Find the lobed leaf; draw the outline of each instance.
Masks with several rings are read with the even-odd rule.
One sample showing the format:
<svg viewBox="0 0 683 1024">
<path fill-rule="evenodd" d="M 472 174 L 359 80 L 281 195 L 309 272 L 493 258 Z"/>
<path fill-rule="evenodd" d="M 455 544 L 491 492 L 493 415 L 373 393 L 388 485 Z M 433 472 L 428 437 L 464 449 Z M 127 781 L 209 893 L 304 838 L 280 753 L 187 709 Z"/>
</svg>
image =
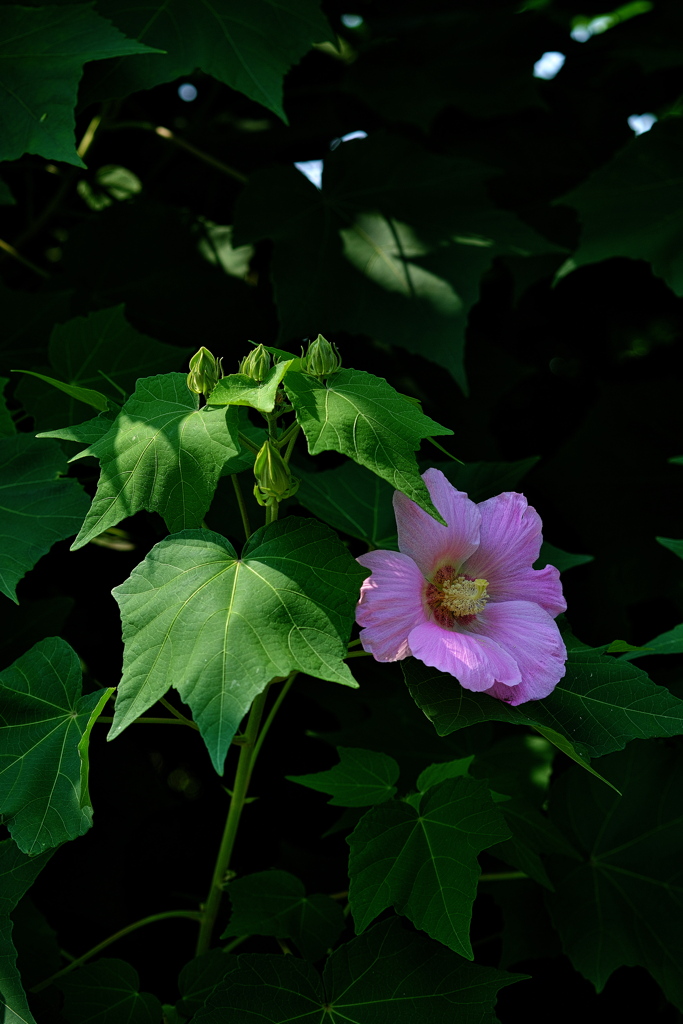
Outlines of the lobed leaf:
<svg viewBox="0 0 683 1024">
<path fill-rule="evenodd" d="M 325 895 L 306 896 L 305 886 L 298 878 L 285 871 L 271 870 L 252 874 L 233 880 L 228 889 L 232 910 L 231 918 L 222 938 L 243 935 L 270 935 L 293 940 L 304 958 L 315 962 L 336 943 L 345 925 L 344 913 L 339 903 Z"/>
<path fill-rule="evenodd" d="M 49 160 L 63 161 L 81 167 L 85 165 L 76 150 L 74 135 L 75 121 L 74 116 L 79 82 L 86 62 L 117 56 L 158 52 L 134 39 L 128 39 L 87 3 L 39 8 L 5 5 L 0 10 L 0 160 L 16 160 L 25 153 L 37 154 Z"/>
<path fill-rule="evenodd" d="M 462 777 L 449 779 L 429 789 L 423 796 L 418 811 L 407 803 L 393 800 L 373 808 L 365 814 L 348 839 L 351 850 L 349 861 L 350 888 L 349 901 L 357 931 L 362 933 L 374 918 L 391 905 L 410 919 L 413 924 L 464 957 L 474 958 L 468 935 L 479 873 L 477 853 L 510 837 L 510 833 L 484 782 Z"/>
<path fill-rule="evenodd" d="M 332 794 L 328 803 L 335 806 L 354 807 L 364 807 L 384 802 L 394 796 L 396 792 L 395 784 L 399 775 L 399 767 L 395 760 L 382 752 L 339 746 L 337 750 L 340 759 L 339 764 L 326 771 L 296 776 L 285 776 L 288 780 L 323 793 Z"/>
<path fill-rule="evenodd" d="M 200 526 L 213 497 L 216 485 L 227 463 L 238 454 L 236 410 L 205 407 L 199 409 L 199 397 L 188 390 L 184 373 L 170 373 L 139 380 L 135 392 L 126 403 L 106 434 L 70 461 L 92 454 L 100 460 L 101 472 L 96 493 L 72 550 L 82 547 L 94 537 L 142 509 L 162 514 L 170 533 Z"/>
<path fill-rule="evenodd" d="M 81 966 L 78 970 L 55 982 L 64 994 L 63 1015 L 68 1024 L 119 1024 L 123 1021 L 127 1024 L 159 1024 L 162 1013 L 161 1003 L 154 994 L 139 991 L 139 977 L 136 970 L 125 961 L 111 958 L 103 958 Z"/>
<path fill-rule="evenodd" d="M 344 660 L 360 584 L 366 574 L 327 527 L 311 520 L 289 517 L 254 532 L 239 557 L 228 540 L 210 530 L 184 531 L 160 542 L 113 593 L 120 606 L 125 647 L 123 672 L 110 739 L 119 734 L 173 685 L 191 708 L 217 772 L 222 773 L 226 752 L 255 696 L 274 678 L 299 670 L 320 679 L 355 686 L 353 678 Z"/>
<path fill-rule="evenodd" d="M 675 750 L 662 745 L 637 743 L 607 758 L 604 769 L 624 793 L 619 798 L 583 773 L 570 769 L 552 788 L 550 806 L 552 820 L 565 834 L 578 853 L 582 862 L 553 859 L 549 864 L 556 892 L 548 898 L 550 911 L 565 951 L 575 967 L 601 991 L 612 973 L 620 966 L 638 964 L 648 969 L 673 1004 L 683 1010 L 683 977 L 680 970 L 683 950 L 680 922 L 683 911 L 683 888 L 680 868 L 683 849 L 683 818 L 680 799 L 683 771 Z"/>
<path fill-rule="evenodd" d="M 284 383 L 286 392 L 307 438 L 309 453 L 314 455 L 327 450 L 338 451 L 371 470 L 413 500 L 439 521 L 444 522 L 432 504 L 426 486 L 421 478 L 414 453 L 424 437 L 453 433 L 429 418 L 395 391 L 386 381 L 365 372 L 350 369 L 340 371 L 330 376 L 325 385 L 313 377 L 293 371 L 288 373 Z"/>
<path fill-rule="evenodd" d="M 2 749 L 0 776 L 0 809 L 10 833 L 21 851 L 32 856 L 84 834 L 92 825 L 92 809 L 88 788 L 88 745 L 91 728 L 114 689 L 99 690 L 81 697 L 81 668 L 78 656 L 64 640 L 52 637 L 39 642 L 0 675 L 0 741 Z"/>
<path fill-rule="evenodd" d="M 494 1005 L 498 990 L 525 977 L 467 963 L 424 936 L 404 930 L 395 918 L 383 922 L 334 951 L 328 959 L 321 978 L 311 965 L 292 956 L 246 955 L 235 957 L 193 1021 L 197 1024 L 223 1024 L 227 1019 L 238 1018 L 241 1024 L 285 1024 L 294 1020 L 319 1024 L 435 1024 L 457 1019 L 458 1024 L 496 1024 Z"/>
</svg>

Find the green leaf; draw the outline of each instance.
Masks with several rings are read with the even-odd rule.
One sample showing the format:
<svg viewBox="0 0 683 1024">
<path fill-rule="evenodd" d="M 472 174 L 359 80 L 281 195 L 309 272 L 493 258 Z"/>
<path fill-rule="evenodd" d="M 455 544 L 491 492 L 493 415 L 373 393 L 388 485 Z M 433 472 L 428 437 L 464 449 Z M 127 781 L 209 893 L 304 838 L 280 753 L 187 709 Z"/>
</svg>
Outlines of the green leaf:
<svg viewBox="0 0 683 1024">
<path fill-rule="evenodd" d="M 306 435 L 310 454 L 314 455 L 327 450 L 338 451 L 371 470 L 413 500 L 439 521 L 444 522 L 432 504 L 426 486 L 421 478 L 414 453 L 424 437 L 453 433 L 424 415 L 418 408 L 407 402 L 386 381 L 365 372 L 350 369 L 340 371 L 329 378 L 326 385 L 311 376 L 291 371 L 287 375 L 284 386 L 297 418 Z"/>
<path fill-rule="evenodd" d="M 12 840 L 0 841 L 0 1010 L 4 1024 L 36 1024 L 29 1008 L 16 965 L 17 954 L 12 941 L 13 925 L 9 915 L 33 883 L 54 852 L 50 850 L 30 858 L 21 852 Z"/>
<path fill-rule="evenodd" d="M 272 111 L 286 121 L 282 105 L 282 80 L 289 68 L 300 60 L 313 43 L 336 39 L 316 0 L 253 0 L 246 6 L 237 0 L 220 0 L 198 4 L 192 0 L 167 0 L 150 4 L 147 0 L 98 0 L 97 9 L 126 34 L 168 52 L 157 61 L 147 57 L 125 62 L 113 79 L 106 77 L 103 83 L 102 96 L 118 96 L 149 89 L 192 73 L 198 68 Z"/>
<path fill-rule="evenodd" d="M 496 1024 L 494 1009 L 497 990 L 526 977 L 466 963 L 425 936 L 405 931 L 395 918 L 383 922 L 331 953 L 321 978 L 311 965 L 292 956 L 247 955 L 231 958 L 223 979 L 193 1019 L 193 1024 L 224 1024 L 228 1020 L 239 1020 L 241 1024 L 286 1024 L 295 1020 L 315 1024 L 436 1024 L 457 1019 L 458 1024 Z"/>
<path fill-rule="evenodd" d="M 67 470 L 67 461 L 58 443 L 36 439 L 29 434 L 17 434 L 0 440 L 0 535 L 2 542 L 0 553 L 0 591 L 17 603 L 16 588 L 19 581 L 57 541 L 74 535 L 87 509 L 88 499 L 77 480 L 60 478 Z"/>
<path fill-rule="evenodd" d="M 123 201 L 131 198 L 142 191 L 142 184 L 139 178 L 127 168 L 117 165 L 104 165 L 96 170 L 92 180 L 83 179 L 78 182 L 76 188 L 78 193 L 87 205 L 94 210 L 103 210 L 117 201 Z"/>
<path fill-rule="evenodd" d="M 118 959 L 104 958 L 80 967 L 77 971 L 59 979 L 56 983 L 65 996 L 62 1014 L 68 1024 L 124 1024 L 159 1024 L 162 1017 L 162 1006 L 157 997 L 151 993 L 139 991 L 139 977 L 135 969 L 128 963 Z"/>
<path fill-rule="evenodd" d="M 65 324 L 56 326 L 51 333 L 48 350 L 50 363 L 55 377 L 79 388 L 95 389 L 118 406 L 134 389 L 138 378 L 180 368 L 183 359 L 191 353 L 190 348 L 180 348 L 163 343 L 136 330 L 126 321 L 123 304 L 71 319 Z M 72 424 L 82 418 L 83 410 L 74 402 L 39 386 L 27 387 L 29 381 L 23 381 L 18 394 L 25 407 L 34 417 L 37 429 L 46 430 L 60 424 Z M 95 407 L 105 409 L 107 404 Z"/>
<path fill-rule="evenodd" d="M 569 265 L 559 270 L 559 276 L 576 267 L 619 256 L 650 261 L 654 275 L 663 278 L 676 295 L 683 295 L 683 261 L 680 256 L 683 239 L 683 204 L 679 187 L 680 167 L 683 156 L 683 133 L 680 118 L 673 117 L 656 123 L 651 130 L 635 138 L 606 164 L 592 173 L 585 182 L 557 201 L 577 208 L 583 227 L 580 244 Z"/>
<path fill-rule="evenodd" d="M 545 541 L 542 544 L 538 558 L 533 567 L 537 569 L 542 569 L 549 564 L 557 568 L 561 574 L 569 569 L 593 561 L 593 555 L 588 555 L 574 554 L 566 552 Z"/>
<path fill-rule="evenodd" d="M 51 6 L 37 9 L 11 5 L 0 8 L 0 64 L 2 70 L 0 94 L 0 160 L 17 160 L 24 152 L 85 167 L 76 151 L 74 135 L 74 109 L 84 63 L 90 61 L 124 55 L 155 52 L 136 40 L 126 38 L 87 3 L 67 6 Z"/>
<path fill-rule="evenodd" d="M 0 206 L 16 205 L 16 201 L 7 183 L 2 179 L 0 179 Z"/>
<path fill-rule="evenodd" d="M 438 672 L 411 658 L 402 663 L 407 686 L 418 706 L 433 723 L 439 735 L 446 735 L 477 722 L 493 720 L 532 726 L 554 742 L 560 737 L 565 751 L 582 759 L 601 756 L 622 748 L 631 739 L 683 734 L 683 703 L 662 686 L 652 683 L 646 674 L 628 663 L 625 658 L 615 658 L 586 649 L 571 650 L 571 636 L 565 639 L 569 650 L 566 675 L 547 698 L 513 707 L 483 693 L 475 693 L 462 688 L 453 676 Z"/>
<path fill-rule="evenodd" d="M 270 935 L 293 940 L 306 960 L 316 961 L 334 946 L 344 927 L 345 921 L 342 909 L 339 903 L 323 895 L 306 896 L 305 887 L 299 879 L 287 872 L 273 870 L 252 874 L 233 880 L 227 890 L 232 906 L 232 915 L 222 938 L 243 935 Z"/>
<path fill-rule="evenodd" d="M 78 656 L 64 640 L 52 637 L 38 643 L 0 675 L 0 739 L 3 751 L 3 768 L 0 777 L 0 811 L 14 840 L 22 851 L 31 856 L 84 834 L 91 827 L 93 811 L 88 790 L 88 745 L 91 728 L 115 688 L 108 688 L 81 697 L 81 668 Z"/>
<path fill-rule="evenodd" d="M 49 431 L 44 431 L 36 434 L 36 438 L 51 438 L 72 441 L 88 447 L 94 444 L 105 436 L 111 428 L 118 414 L 111 410 L 82 423 L 69 426 Z"/>
<path fill-rule="evenodd" d="M 367 335 L 393 347 L 397 345 L 446 368 L 463 389 L 466 385 L 463 357 L 468 311 L 479 299 L 480 280 L 497 255 L 510 252 L 545 251 L 556 248 L 514 217 L 493 207 L 484 183 L 496 172 L 475 162 L 437 155 L 407 136 L 378 130 L 368 138 L 344 143 L 326 157 L 320 191 L 292 166 L 271 167 L 253 174 L 237 202 L 235 218 L 235 244 L 255 243 L 266 238 L 274 240 L 272 273 L 281 325 L 280 342 L 287 345 L 292 337 L 315 336 L 321 324 L 325 331 Z M 446 401 L 452 383 L 441 381 Z"/>
<path fill-rule="evenodd" d="M 473 760 L 473 756 L 462 758 L 447 762 L 436 763 L 429 766 L 421 772 L 417 780 L 417 789 L 421 795 L 429 789 L 448 779 L 463 777 L 468 775 L 469 768 Z"/>
<path fill-rule="evenodd" d="M 360 585 L 366 574 L 327 527 L 309 519 L 289 517 L 254 532 L 239 557 L 228 540 L 210 530 L 188 531 L 171 536 L 155 546 L 124 583 L 113 591 L 121 611 L 125 647 L 123 671 L 110 738 L 114 738 L 174 685 L 192 710 L 217 771 L 221 774 L 227 749 L 252 701 L 274 677 L 285 676 L 294 669 L 318 678 L 353 686 L 355 682 L 344 660 Z"/>
<path fill-rule="evenodd" d="M 523 872 L 549 890 L 553 891 L 553 886 L 548 876 L 540 854 L 552 853 L 575 858 L 577 854 L 551 820 L 523 798 L 516 797 L 500 804 L 500 810 L 511 832 L 511 837 L 496 847 L 495 856 Z"/>
<path fill-rule="evenodd" d="M 669 654 L 678 654 L 683 653 L 683 624 L 679 624 L 670 630 L 649 641 L 643 648 L 625 654 L 620 660 L 623 661 L 630 661 L 634 659 L 652 655 Z"/>
<path fill-rule="evenodd" d="M 261 384 L 257 384 L 253 379 L 246 375 L 238 373 L 229 375 L 220 380 L 210 395 L 209 401 L 210 405 L 227 405 L 250 406 L 264 413 L 272 412 L 274 408 L 276 392 L 285 374 L 290 366 L 290 362 L 281 362 L 273 366 Z"/>
<path fill-rule="evenodd" d="M 671 538 L 656 537 L 657 542 L 677 555 L 678 557 L 683 559 L 683 540 L 669 539 Z"/>
<path fill-rule="evenodd" d="M 396 524 L 392 501 L 394 489 L 364 467 L 354 463 L 347 462 L 332 470 L 309 472 L 296 467 L 301 483 L 296 496 L 298 502 L 335 528 L 364 541 L 371 547 L 395 550 L 397 546 Z M 517 483 L 538 461 L 537 456 L 517 462 L 509 463 L 482 462 L 457 465 L 452 462 L 420 463 L 421 471 L 432 465 L 442 470 L 453 485 L 468 493 L 473 501 L 482 501 L 502 491 L 513 489 Z"/>
<path fill-rule="evenodd" d="M 226 463 L 238 453 L 236 418 L 228 409 L 199 407 L 199 397 L 188 390 L 185 374 L 173 373 L 142 379 L 106 434 L 74 458 L 93 455 L 100 459 L 101 475 L 93 502 L 72 548 L 76 550 L 99 534 L 142 509 L 161 513 L 170 532 L 200 526 Z"/>
<path fill-rule="evenodd" d="M 366 813 L 347 840 L 351 848 L 349 863 L 350 886 L 349 900 L 357 932 L 363 932 L 375 917 L 391 906 L 432 937 L 468 959 L 473 958 L 469 937 L 469 926 L 480 872 L 476 854 L 510 837 L 510 833 L 484 782 L 462 777 L 447 780 L 428 790 L 421 799 L 419 811 L 404 802 L 392 801 L 373 808 Z"/>
<path fill-rule="evenodd" d="M 312 774 L 293 776 L 285 776 L 288 780 L 323 793 L 332 794 L 328 803 L 335 806 L 354 807 L 364 807 L 384 802 L 394 796 L 396 792 L 395 784 L 399 775 L 399 767 L 394 759 L 383 753 L 357 748 L 340 747 L 336 748 L 340 758 L 339 764 L 328 770 Z"/>
<path fill-rule="evenodd" d="M 556 892 L 548 899 L 552 918 L 573 965 L 601 991 L 618 966 L 639 964 L 648 969 L 673 1004 L 683 1010 L 683 977 L 679 968 L 683 957 L 683 943 L 680 923 L 683 912 L 683 888 L 680 883 L 681 852 L 683 848 L 683 824 L 680 795 L 683 784 L 683 767 L 677 751 L 660 744 L 635 744 L 605 760 L 604 771 L 618 784 L 624 795 L 617 797 L 583 773 L 571 769 L 551 788 L 551 819 L 562 829 L 581 857 L 582 864 L 560 860 L 550 863 Z"/>
<path fill-rule="evenodd" d="M 102 412 L 106 412 L 109 407 L 108 399 L 101 393 L 95 390 L 80 387 L 73 384 L 69 384 L 51 377 L 33 371 L 25 370 L 16 370 L 12 372 L 24 373 L 39 379 L 58 389 L 77 401 L 91 406 Z"/>
<path fill-rule="evenodd" d="M 335 528 L 364 541 L 372 547 L 385 549 L 397 547 L 395 516 L 392 503 L 393 488 L 365 467 L 353 462 L 346 462 L 335 469 L 309 473 L 297 466 L 296 472 L 301 482 L 296 498 L 299 503 Z"/>
<path fill-rule="evenodd" d="M 0 437 L 5 437 L 10 436 L 16 433 L 16 428 L 9 410 L 7 406 L 6 399 L 4 395 L 4 389 L 9 381 L 8 378 L 0 377 Z"/>
</svg>

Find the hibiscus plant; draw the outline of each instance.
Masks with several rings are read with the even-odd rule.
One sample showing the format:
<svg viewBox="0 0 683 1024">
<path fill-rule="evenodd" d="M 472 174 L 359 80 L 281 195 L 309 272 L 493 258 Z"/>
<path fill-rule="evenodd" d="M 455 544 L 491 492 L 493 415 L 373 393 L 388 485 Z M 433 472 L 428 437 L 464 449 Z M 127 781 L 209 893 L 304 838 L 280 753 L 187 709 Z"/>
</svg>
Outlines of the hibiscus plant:
<svg viewBox="0 0 683 1024">
<path fill-rule="evenodd" d="M 681 105 L 676 67 L 683 63 L 680 2 L 660 0 L 584 15 L 567 1 L 361 0 L 351 13 L 337 0 L 28 0 L 0 5 L 0 301 L 0 601 L 4 603 L 0 643 L 0 1018 L 8 1024 L 491 1024 L 559 1014 L 586 1021 L 628 1014 L 673 1024 L 683 1010 L 682 764 L 680 465 L 680 257 Z"/>
</svg>

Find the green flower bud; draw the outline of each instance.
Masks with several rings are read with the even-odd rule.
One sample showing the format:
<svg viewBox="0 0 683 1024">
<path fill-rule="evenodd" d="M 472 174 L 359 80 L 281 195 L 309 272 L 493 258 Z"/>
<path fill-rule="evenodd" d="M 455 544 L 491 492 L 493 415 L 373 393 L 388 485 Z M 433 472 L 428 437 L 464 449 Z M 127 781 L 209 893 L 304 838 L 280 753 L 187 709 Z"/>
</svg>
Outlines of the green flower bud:
<svg viewBox="0 0 683 1024">
<path fill-rule="evenodd" d="M 245 374 L 258 382 L 263 381 L 271 368 L 271 355 L 263 345 L 259 343 L 245 358 L 241 360 L 239 367 L 239 373 Z"/>
<path fill-rule="evenodd" d="M 300 481 L 292 476 L 288 467 L 275 445 L 268 438 L 257 454 L 254 466 L 254 472 L 256 479 L 254 494 L 260 505 L 269 505 L 292 496 L 298 489 Z"/>
<path fill-rule="evenodd" d="M 336 345 L 329 343 L 321 334 L 318 338 L 309 344 L 306 354 L 302 355 L 301 368 L 303 372 L 320 378 L 327 377 L 341 368 L 342 363 L 340 355 Z"/>
<path fill-rule="evenodd" d="M 190 391 L 196 394 L 202 394 L 207 397 L 222 377 L 222 359 L 216 359 L 208 349 L 202 346 L 190 360 L 190 371 L 187 377 L 187 385 Z"/>
</svg>

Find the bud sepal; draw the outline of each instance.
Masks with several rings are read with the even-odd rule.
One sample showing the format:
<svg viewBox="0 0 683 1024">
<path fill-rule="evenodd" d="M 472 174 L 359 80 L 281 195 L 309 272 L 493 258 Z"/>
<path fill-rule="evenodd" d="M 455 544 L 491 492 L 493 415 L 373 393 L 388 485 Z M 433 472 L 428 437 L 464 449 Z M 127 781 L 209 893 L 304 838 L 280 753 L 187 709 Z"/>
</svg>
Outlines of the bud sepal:
<svg viewBox="0 0 683 1024">
<path fill-rule="evenodd" d="M 254 488 L 254 495 L 259 504 L 263 506 L 270 506 L 276 503 L 294 495 L 299 488 L 300 480 L 292 476 L 288 466 L 271 440 L 267 439 L 259 451 L 255 459 L 254 470 L 256 481 Z"/>
</svg>

